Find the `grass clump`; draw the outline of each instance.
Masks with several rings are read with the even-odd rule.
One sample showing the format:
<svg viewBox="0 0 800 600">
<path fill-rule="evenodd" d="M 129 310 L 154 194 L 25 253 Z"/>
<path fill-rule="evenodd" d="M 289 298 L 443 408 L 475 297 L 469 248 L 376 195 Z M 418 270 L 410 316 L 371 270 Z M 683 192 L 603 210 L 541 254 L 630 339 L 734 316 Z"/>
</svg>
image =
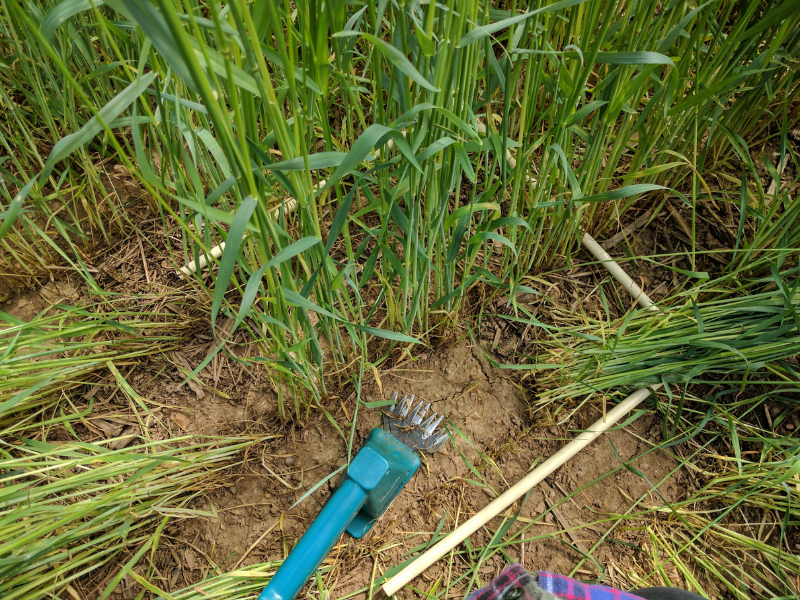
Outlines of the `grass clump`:
<svg viewBox="0 0 800 600">
<path fill-rule="evenodd" d="M 537 357 L 531 368 L 538 369 L 540 383 L 549 390 L 540 398 L 542 404 L 578 397 L 588 400 L 596 394 L 623 395 L 635 388 L 664 384 L 714 383 L 727 380 L 741 381 L 741 386 L 764 383 L 762 375 L 766 373 L 768 380 L 776 372 L 786 373 L 792 381 L 797 374 L 786 360 L 800 353 L 800 332 L 796 307 L 800 299 L 795 268 L 769 278 L 738 282 L 735 291 L 721 287 L 728 279 L 710 283 L 704 293 L 696 289 L 678 295 L 658 312 L 632 311 L 613 323 L 592 322 L 563 329 L 553 347 Z M 534 319 L 508 317 L 523 323 L 538 324 Z"/>
<path fill-rule="evenodd" d="M 184 325 L 171 314 L 154 314 L 118 311 L 111 313 L 63 305 L 50 314 L 42 314 L 27 323 L 5 312 L 0 314 L 0 437 L 15 435 L 35 427 L 52 427 L 69 420 L 78 411 L 69 398 L 71 390 L 96 381 L 91 375 L 97 371 L 108 371 L 108 364 L 127 364 L 147 356 L 164 352 L 176 347 L 184 338 L 179 334 Z"/>
<path fill-rule="evenodd" d="M 159 585 L 159 576 L 152 566 L 142 573 L 137 562 L 154 556 L 165 526 L 172 521 L 207 515 L 188 506 L 193 499 L 225 483 L 223 472 L 237 463 L 242 451 L 254 440 L 243 438 L 194 438 L 187 436 L 154 442 L 150 431 L 164 425 L 145 399 L 136 393 L 120 372 L 120 368 L 180 346 L 186 324 L 173 314 L 117 310 L 113 313 L 59 304 L 26 322 L 3 312 L 0 345 L 0 535 L 0 591 L 4 597 L 28 600 L 51 597 L 110 597 L 123 578 L 132 579 L 152 591 Z M 121 387 L 129 407 L 95 406 L 91 386 L 109 386 L 106 377 Z M 135 426 L 116 425 L 118 420 Z M 92 431 L 104 431 L 99 439 Z"/>
<path fill-rule="evenodd" d="M 75 596 L 75 587 L 98 569 L 106 574 L 105 584 L 96 589 L 83 592 L 107 599 L 126 574 L 152 591 L 150 580 L 158 580 L 151 567 L 145 574 L 133 570 L 142 557 L 153 556 L 159 543 L 160 535 L 169 520 L 193 517 L 202 514 L 186 506 L 191 499 L 221 484 L 216 474 L 230 465 L 249 441 L 233 439 L 211 439 L 198 442 L 178 438 L 168 443 L 148 442 L 131 448 L 113 449 L 116 439 L 112 438 L 101 444 L 73 441 L 52 443 L 38 440 L 5 438 L 0 445 L 0 473 L 3 483 L 0 493 L 0 527 L 3 543 L 0 547 L 0 590 L 5 598 L 31 600 L 41 598 Z"/>
<path fill-rule="evenodd" d="M 752 166 L 747 144 L 764 135 L 764 124 L 751 115 L 787 113 L 800 89 L 790 67 L 800 41 L 797 14 L 782 4 L 761 15 L 758 3 L 717 2 L 700 6 L 649 1 L 636 4 L 591 2 L 495 7 L 475 1 L 455 5 L 368 3 L 361 7 L 254 5 L 238 0 L 223 4 L 112 1 L 95 7 L 51 3 L 31 14 L 16 0 L 6 6 L 7 35 L 17 56 L 31 49 L 52 75 L 27 77 L 28 62 L 8 74 L 21 98 L 47 83 L 63 99 L 40 110 L 42 120 L 79 133 L 55 141 L 37 184 L 23 188 L 12 208 L 43 194 L 46 180 L 55 191 L 71 176 L 69 156 L 104 131 L 108 145 L 98 150 L 115 155 L 182 228 L 181 243 L 170 247 L 176 267 L 204 255 L 218 268 L 213 286 L 198 273 L 194 281 L 212 296 L 211 319 L 230 309 L 238 326 L 248 316 L 275 384 L 316 399 L 324 392 L 323 367 L 327 356 L 334 366 L 383 362 L 389 354 L 367 355 L 367 343 L 376 336 L 404 345 L 453 328 L 468 290 L 479 283 L 519 290 L 531 268 L 571 254 L 584 228 L 599 233 L 614 225 L 641 194 L 690 203 L 695 231 L 697 204 L 713 200 L 708 177 L 725 178 L 736 160 Z M 81 106 L 89 119 L 51 114 L 56 106 Z M 107 54 L 100 61 L 85 36 L 100 38 Z M 208 255 L 223 239 L 227 245 L 218 261 Z M 114 82 L 94 90 L 93 78 Z M 21 163 L 18 172 L 36 172 Z"/>
<path fill-rule="evenodd" d="M 764 394 L 743 394 L 735 382 L 720 384 L 715 392 L 702 398 L 687 392 L 676 407 L 665 398 L 662 410 L 669 430 L 679 439 L 692 436 L 697 453 L 691 461 L 682 461 L 697 483 L 686 497 L 668 507 L 650 503 L 647 510 L 631 518 L 644 518 L 650 543 L 648 571 L 640 573 L 644 586 L 660 580 L 669 581 L 664 569 L 677 569 L 695 591 L 702 594 L 710 582 L 723 594 L 731 598 L 772 597 L 795 597 L 800 591 L 798 580 L 800 569 L 792 533 L 797 521 L 800 492 L 798 485 L 798 445 L 792 424 L 787 428 L 787 419 L 795 412 L 800 384 L 795 368 L 784 363 L 785 370 L 777 372 L 770 391 Z"/>
</svg>

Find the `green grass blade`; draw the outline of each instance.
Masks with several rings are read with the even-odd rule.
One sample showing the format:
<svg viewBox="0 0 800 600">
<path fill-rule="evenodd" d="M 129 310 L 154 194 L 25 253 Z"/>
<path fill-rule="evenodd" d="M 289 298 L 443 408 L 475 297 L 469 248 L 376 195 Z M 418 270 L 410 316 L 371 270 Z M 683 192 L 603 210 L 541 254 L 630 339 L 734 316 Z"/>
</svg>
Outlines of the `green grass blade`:
<svg viewBox="0 0 800 600">
<path fill-rule="evenodd" d="M 220 308 L 238 260 L 239 251 L 244 233 L 257 204 L 257 199 L 248 196 L 242 203 L 233 219 L 226 240 L 226 245 L 220 260 L 220 266 L 217 276 L 212 304 L 211 317 L 212 326 L 214 326 Z"/>
<path fill-rule="evenodd" d="M 109 123 L 115 119 L 125 110 L 146 90 L 156 77 L 155 73 L 150 72 L 141 76 L 129 85 L 105 106 L 77 132 L 67 135 L 56 143 L 49 155 L 41 174 L 42 181 L 46 181 L 55 165 L 66 158 L 77 149 L 90 143 L 99 132 Z"/>
</svg>

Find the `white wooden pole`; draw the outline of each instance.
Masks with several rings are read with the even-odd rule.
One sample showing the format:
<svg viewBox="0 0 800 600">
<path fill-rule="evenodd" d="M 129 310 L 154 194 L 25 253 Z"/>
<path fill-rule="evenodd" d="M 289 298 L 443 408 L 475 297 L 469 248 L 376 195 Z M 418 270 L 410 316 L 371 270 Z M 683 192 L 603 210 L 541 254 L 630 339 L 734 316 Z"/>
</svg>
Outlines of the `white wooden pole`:
<svg viewBox="0 0 800 600">
<path fill-rule="evenodd" d="M 637 406 L 650 394 L 650 389 L 641 387 L 608 412 L 605 418 L 601 418 L 556 453 L 476 514 L 420 556 L 399 573 L 387 581 L 382 587 L 387 596 L 393 595 L 426 569 L 456 547 L 463 541 L 508 507 L 547 477 Z"/>
<path fill-rule="evenodd" d="M 609 272 L 629 293 L 642 307 L 649 311 L 658 311 L 658 309 L 647 295 L 618 264 L 593 238 L 590 234 L 584 233 L 582 240 L 583 245 L 592 253 Z"/>
</svg>

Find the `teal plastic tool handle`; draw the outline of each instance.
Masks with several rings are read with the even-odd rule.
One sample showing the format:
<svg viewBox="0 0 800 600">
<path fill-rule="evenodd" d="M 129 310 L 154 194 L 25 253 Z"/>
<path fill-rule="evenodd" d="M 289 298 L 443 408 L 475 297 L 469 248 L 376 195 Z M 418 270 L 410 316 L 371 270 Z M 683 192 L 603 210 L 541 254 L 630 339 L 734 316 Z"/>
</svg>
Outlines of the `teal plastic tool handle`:
<svg viewBox="0 0 800 600">
<path fill-rule="evenodd" d="M 370 448 L 363 448 L 356 456 L 348 468 L 348 476 L 326 504 L 318 516 L 294 548 L 260 596 L 258 600 L 293 600 L 367 501 L 368 492 L 378 484 L 389 468 L 387 462 L 376 452 Z"/>
<path fill-rule="evenodd" d="M 333 495 L 261 594 L 258 600 L 293 600 L 343 533 L 347 526 L 362 507 L 367 497 L 367 492 L 351 479 L 347 479 Z"/>
</svg>

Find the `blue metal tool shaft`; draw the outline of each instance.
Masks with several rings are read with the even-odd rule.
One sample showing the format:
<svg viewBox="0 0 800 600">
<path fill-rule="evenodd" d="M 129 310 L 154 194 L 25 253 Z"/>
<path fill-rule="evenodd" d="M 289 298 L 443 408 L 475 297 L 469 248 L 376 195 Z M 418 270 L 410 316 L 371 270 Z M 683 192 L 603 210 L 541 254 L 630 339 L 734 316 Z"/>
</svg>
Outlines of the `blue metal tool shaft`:
<svg viewBox="0 0 800 600">
<path fill-rule="evenodd" d="M 259 597 L 259 600 L 291 600 L 297 595 L 364 504 L 368 493 L 351 479 L 347 479 L 330 499 L 321 512 L 291 552 L 279 570 Z"/>
</svg>

